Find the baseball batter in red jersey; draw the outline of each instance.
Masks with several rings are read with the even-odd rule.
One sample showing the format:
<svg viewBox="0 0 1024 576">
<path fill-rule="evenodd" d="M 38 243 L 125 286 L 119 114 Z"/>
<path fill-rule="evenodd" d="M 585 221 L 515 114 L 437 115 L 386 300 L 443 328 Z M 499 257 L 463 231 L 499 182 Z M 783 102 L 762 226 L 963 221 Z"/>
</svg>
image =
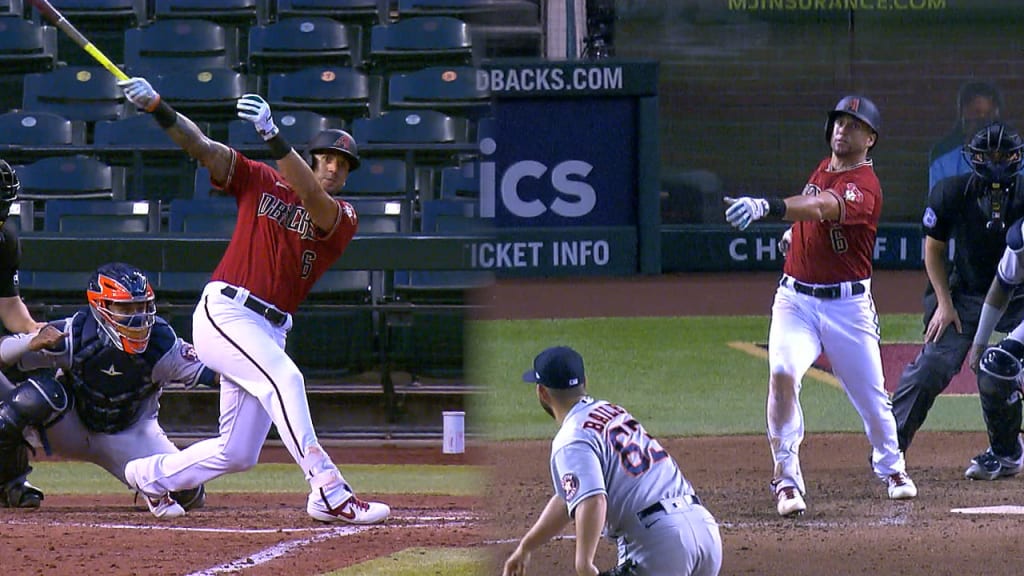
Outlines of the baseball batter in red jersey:
<svg viewBox="0 0 1024 576">
<path fill-rule="evenodd" d="M 243 471 L 255 465 L 271 424 L 275 424 L 283 443 L 303 471 L 311 488 L 306 507 L 308 515 L 320 521 L 370 524 L 384 521 L 391 514 L 388 505 L 359 499 L 319 443 L 311 419 L 302 374 L 285 352 L 286 335 L 292 325 L 292 315 L 320 276 L 338 259 L 356 232 L 357 217 L 351 205 L 331 195 L 341 191 L 349 172 L 358 168 L 359 158 L 352 136 L 340 130 L 325 130 L 311 144 L 312 167 L 286 142 L 274 123 L 269 106 L 259 95 L 247 94 L 237 102 L 238 116 L 252 123 L 266 142 L 279 170 L 275 170 L 205 136 L 192 121 L 172 109 L 145 79 L 136 77 L 119 83 L 129 101 L 152 114 L 172 139 L 209 170 L 213 184 L 237 200 L 238 220 L 228 248 L 201 297 L 193 316 L 193 340 L 198 356 L 209 368 L 221 374 L 220 434 L 176 453 L 132 460 L 125 467 L 125 478 L 132 487 L 150 498 L 200 485 L 225 473 Z"/>
<path fill-rule="evenodd" d="M 873 251 L 882 204 L 881 188 L 868 153 L 877 141 L 881 115 L 870 99 L 847 95 L 828 115 L 825 134 L 832 153 L 814 171 L 802 194 L 786 198 L 727 198 L 726 219 L 742 231 L 756 220 L 770 216 L 794 222 L 780 243 L 786 253 L 784 272 L 773 302 L 769 341 L 769 390 L 767 402 L 767 431 L 775 468 L 771 485 L 780 516 L 796 516 L 806 511 L 805 488 L 799 461 L 799 448 L 805 432 L 799 397 L 802 377 L 824 350 L 835 374 L 861 418 L 872 449 L 873 472 L 886 484 L 890 499 L 909 499 L 917 496 L 917 489 L 906 472 L 904 458 L 898 447 L 895 418 L 884 385 L 879 343 L 880 336 L 878 320 L 870 290 Z"/>
</svg>

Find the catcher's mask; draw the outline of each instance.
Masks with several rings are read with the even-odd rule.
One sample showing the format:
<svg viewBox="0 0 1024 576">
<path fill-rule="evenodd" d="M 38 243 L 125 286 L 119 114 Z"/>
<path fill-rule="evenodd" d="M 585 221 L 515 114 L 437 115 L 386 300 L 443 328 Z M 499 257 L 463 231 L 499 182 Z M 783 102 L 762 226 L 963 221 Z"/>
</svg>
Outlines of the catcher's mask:
<svg viewBox="0 0 1024 576">
<path fill-rule="evenodd" d="M 981 180 L 982 191 L 978 200 L 982 208 L 989 214 L 988 229 L 1001 232 L 1007 227 L 1002 215 L 1014 191 L 1017 176 L 1024 165 L 1024 139 L 1011 127 L 1000 121 L 994 121 L 978 131 L 964 147 L 963 153 L 975 176 Z"/>
<path fill-rule="evenodd" d="M 0 160 L 0 222 L 6 220 L 9 214 L 13 202 L 17 200 L 21 187 L 19 179 L 13 168 L 5 160 Z"/>
<path fill-rule="evenodd" d="M 866 97 L 854 95 L 850 95 L 842 98 L 828 115 L 825 127 L 826 144 L 831 145 L 833 131 L 836 118 L 843 114 L 852 116 L 865 123 L 875 134 L 876 138 L 871 148 L 878 142 L 881 124 L 880 114 L 874 103 Z"/>
<path fill-rule="evenodd" d="M 307 151 L 308 160 L 312 168 L 316 170 L 316 153 L 333 152 L 343 155 L 347 162 L 351 173 L 359 168 L 361 162 L 359 157 L 356 143 L 354 139 L 348 132 L 338 129 L 327 129 L 322 131 L 310 141 Z"/>
<path fill-rule="evenodd" d="M 92 276 L 88 284 L 87 297 L 93 314 L 99 325 L 117 348 L 130 354 L 140 354 L 147 349 L 156 312 L 155 296 L 146 276 L 139 268 L 123 263 L 109 263 L 101 266 Z"/>
</svg>

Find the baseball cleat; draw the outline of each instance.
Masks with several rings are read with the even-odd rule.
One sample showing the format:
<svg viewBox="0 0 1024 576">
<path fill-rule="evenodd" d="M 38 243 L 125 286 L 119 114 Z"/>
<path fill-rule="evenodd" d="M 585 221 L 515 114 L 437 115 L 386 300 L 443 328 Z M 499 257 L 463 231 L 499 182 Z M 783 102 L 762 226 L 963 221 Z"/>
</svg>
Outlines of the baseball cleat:
<svg viewBox="0 0 1024 576">
<path fill-rule="evenodd" d="M 144 492 L 139 488 L 140 484 L 135 467 L 132 464 L 136 461 L 131 461 L 126 465 L 125 472 L 125 478 L 127 483 L 146 503 L 149 509 L 154 516 L 161 519 L 177 518 L 186 514 L 184 508 L 173 499 L 169 492 L 162 495 L 151 495 Z"/>
<path fill-rule="evenodd" d="M 898 473 L 890 474 L 886 479 L 888 490 L 888 495 L 890 499 L 897 500 L 914 499 L 917 495 L 917 490 L 916 486 L 909 476 L 903 471 Z"/>
<path fill-rule="evenodd" d="M 0 506 L 7 508 L 39 508 L 44 497 L 43 492 L 38 488 L 32 485 L 27 480 L 22 482 L 9 485 L 0 491 Z"/>
<path fill-rule="evenodd" d="M 368 502 L 361 500 L 354 495 L 350 496 L 344 503 L 335 508 L 330 507 L 321 495 L 315 492 L 309 495 L 307 506 L 307 512 L 312 518 L 324 522 L 341 522 L 364 525 L 381 523 L 390 516 L 390 507 L 384 503 L 374 502 Z"/>
<path fill-rule="evenodd" d="M 779 515 L 783 517 L 793 517 L 801 515 L 806 511 L 806 504 L 800 492 L 794 487 L 782 487 L 777 492 L 777 510 Z"/>
<path fill-rule="evenodd" d="M 974 480 L 984 480 L 989 481 L 997 479 L 1001 477 L 1009 477 L 1019 474 L 1024 468 L 1024 461 L 1020 458 L 1012 460 L 996 456 L 989 449 L 973 458 L 970 465 L 965 472 L 965 477 Z"/>
</svg>

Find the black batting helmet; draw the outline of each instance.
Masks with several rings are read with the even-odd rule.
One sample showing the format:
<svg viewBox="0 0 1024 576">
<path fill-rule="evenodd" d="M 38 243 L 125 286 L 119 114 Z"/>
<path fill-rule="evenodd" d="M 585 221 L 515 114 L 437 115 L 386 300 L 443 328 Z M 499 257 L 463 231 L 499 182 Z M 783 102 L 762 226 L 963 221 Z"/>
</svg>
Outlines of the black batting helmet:
<svg viewBox="0 0 1024 576">
<path fill-rule="evenodd" d="M 309 144 L 307 151 L 311 166 L 315 168 L 315 161 L 314 154 L 329 151 L 339 153 L 345 157 L 349 164 L 349 172 L 357 170 L 361 164 L 355 139 L 347 132 L 339 129 L 325 129 L 315 136 Z"/>
<path fill-rule="evenodd" d="M 866 97 L 855 95 L 849 95 L 842 98 L 837 104 L 833 110 L 829 112 L 825 128 L 826 143 L 830 144 L 835 120 L 838 116 L 844 114 L 852 116 L 867 124 L 875 133 L 876 137 L 875 144 L 880 133 L 881 120 L 879 111 L 873 102 Z"/>
<path fill-rule="evenodd" d="M 0 221 L 7 219 L 11 206 L 18 198 L 21 186 L 18 176 L 12 167 L 5 160 L 0 160 Z"/>
<path fill-rule="evenodd" d="M 1016 130 L 1001 121 L 994 121 L 978 131 L 964 147 L 964 153 L 974 173 L 987 182 L 997 182 L 1006 185 L 1024 168 L 1024 140 Z"/>
</svg>

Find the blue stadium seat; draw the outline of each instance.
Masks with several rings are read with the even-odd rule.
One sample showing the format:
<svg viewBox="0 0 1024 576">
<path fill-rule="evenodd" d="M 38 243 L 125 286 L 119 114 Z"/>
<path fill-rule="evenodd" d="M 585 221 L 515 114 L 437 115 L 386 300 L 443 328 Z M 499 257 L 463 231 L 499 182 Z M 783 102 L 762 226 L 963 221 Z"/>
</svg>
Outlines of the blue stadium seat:
<svg viewBox="0 0 1024 576">
<path fill-rule="evenodd" d="M 95 158 L 82 155 L 44 158 L 30 164 L 15 167 L 22 187 L 19 197 L 27 200 L 102 199 L 123 200 L 125 196 L 125 175 L 123 169 L 112 167 Z"/>
<path fill-rule="evenodd" d="M 388 78 L 388 108 L 418 109 L 423 108 L 438 110 L 451 115 L 479 118 L 491 112 L 490 92 L 480 88 L 477 82 L 477 69 L 470 67 L 451 67 L 439 66 L 426 68 L 414 71 L 394 74 Z"/>
<path fill-rule="evenodd" d="M 57 59 L 57 28 L 41 25 L 15 15 L 0 15 L 0 69 L 5 74 L 49 71 L 53 68 Z"/>
<path fill-rule="evenodd" d="M 124 64 L 128 74 L 148 77 L 180 71 L 198 71 L 216 68 L 238 68 L 240 64 L 237 31 L 206 20 L 157 20 L 146 26 L 130 29 L 125 32 Z"/>
<path fill-rule="evenodd" d="M 456 165 L 461 154 L 475 153 L 476 146 L 468 142 L 468 122 L 462 118 L 455 118 L 435 110 L 391 110 L 371 119 L 356 119 L 353 124 L 353 135 L 362 150 L 363 146 L 375 156 L 398 156 L 418 165 Z"/>
<path fill-rule="evenodd" d="M 124 30 L 143 25 L 148 21 L 147 0 L 50 0 L 50 3 L 94 45 L 112 60 L 116 62 L 121 61 L 124 50 Z M 76 45 L 68 35 L 61 33 L 58 37 L 58 52 L 61 61 L 73 66 L 87 66 L 96 64 L 89 54 Z M 47 22 L 37 8 L 33 7 L 30 18 L 39 24 Z"/>
<path fill-rule="evenodd" d="M 20 233 L 34 232 L 36 230 L 35 219 L 35 214 L 33 202 L 28 200 L 19 200 L 12 203 L 6 225 L 11 226 Z"/>
<path fill-rule="evenodd" d="M 426 16 L 451 16 L 467 22 L 470 28 L 473 42 L 482 57 L 541 57 L 543 34 L 541 11 L 541 3 L 537 0 L 398 0 L 397 6 L 399 19 Z"/>
<path fill-rule="evenodd" d="M 227 123 L 236 118 L 236 104 L 241 95 L 253 91 L 247 76 L 229 68 L 211 68 L 202 70 L 169 72 L 149 78 L 154 87 L 168 103 L 194 120 L 209 122 L 212 130 L 218 131 L 210 136 L 220 139 L 225 131 Z"/>
<path fill-rule="evenodd" d="M 298 70 L 308 67 L 312 61 L 320 66 L 337 67 L 351 66 L 353 59 L 353 49 L 356 43 L 351 41 L 350 35 L 355 35 L 342 23 L 327 17 L 283 18 L 272 24 L 250 28 L 248 43 L 248 57 L 249 71 L 258 75 Z"/>
<path fill-rule="evenodd" d="M 448 66 L 471 65 L 473 57 L 473 46 L 468 26 L 464 21 L 449 17 L 416 17 L 389 24 L 372 26 L 370 42 L 370 63 L 374 70 L 387 71 L 408 70 L 422 68 L 426 66 Z"/>
<path fill-rule="evenodd" d="M 389 158 L 363 158 L 359 170 L 349 174 L 341 194 L 346 198 L 367 196 L 400 199 L 406 197 L 406 165 L 403 159 Z"/>
<path fill-rule="evenodd" d="M 367 198 L 346 198 L 355 210 L 359 220 L 357 235 L 395 234 L 400 231 L 402 211 L 403 207 L 401 201 Z"/>
<path fill-rule="evenodd" d="M 258 21 L 266 18 L 268 0 L 151 0 L 153 4 L 153 16 L 155 20 L 176 19 L 199 19 L 211 21 L 226 27 L 246 28 L 254 24 Z"/>
<path fill-rule="evenodd" d="M 22 0 L 0 0 L 0 16 L 4 16 L 13 15 L 19 17 L 24 17 L 25 12 Z"/>
<path fill-rule="evenodd" d="M 12 111 L 0 115 L 0 157 L 12 164 L 29 163 L 48 156 L 80 153 L 86 139 L 86 127 L 83 121 L 72 121 L 56 114 L 41 112 Z"/>
<path fill-rule="evenodd" d="M 97 122 L 94 129 L 93 143 L 98 157 L 113 165 L 131 167 L 126 199 L 170 201 L 176 197 L 192 197 L 194 162 L 167 134 L 149 114 L 137 114 L 117 120 Z"/>
<path fill-rule="evenodd" d="M 273 110 L 306 109 L 326 115 L 338 115 L 347 121 L 354 118 L 370 116 L 379 110 L 380 81 L 376 78 L 373 82 L 369 76 L 352 68 L 344 67 L 322 67 L 318 66 L 295 71 L 271 74 L 268 79 L 267 99 Z"/>
<path fill-rule="evenodd" d="M 160 202 L 91 200 L 50 200 L 45 204 L 44 223 L 44 232 L 60 234 L 111 236 L 126 234 L 157 234 L 160 230 Z"/>
<path fill-rule="evenodd" d="M 92 122 L 121 118 L 126 112 L 125 100 L 121 89 L 117 86 L 115 77 L 107 70 L 99 66 L 69 66 L 56 68 L 52 71 L 26 74 L 24 82 L 23 110 L 38 112 L 51 112 L 73 120 Z"/>
<path fill-rule="evenodd" d="M 295 109 L 293 110 L 273 111 L 275 123 L 283 136 L 299 150 L 303 150 L 306 144 L 321 131 L 325 129 L 342 127 L 340 122 L 335 121 L 324 115 L 309 110 Z M 228 123 L 228 145 L 245 151 L 246 155 L 250 157 L 261 154 L 270 155 L 265 142 L 255 129 L 252 123 L 241 119 L 236 119 Z"/>
<path fill-rule="evenodd" d="M 235 200 L 229 197 L 203 199 L 176 199 L 171 202 L 169 216 L 168 231 L 173 234 L 181 234 L 207 237 L 230 238 L 234 230 L 237 217 L 237 206 Z"/>
<path fill-rule="evenodd" d="M 378 22 L 384 19 L 378 12 L 378 0 L 276 0 L 276 16 L 280 19 L 295 17 L 329 17 L 344 22 L 353 22 L 363 25 Z"/>
</svg>

